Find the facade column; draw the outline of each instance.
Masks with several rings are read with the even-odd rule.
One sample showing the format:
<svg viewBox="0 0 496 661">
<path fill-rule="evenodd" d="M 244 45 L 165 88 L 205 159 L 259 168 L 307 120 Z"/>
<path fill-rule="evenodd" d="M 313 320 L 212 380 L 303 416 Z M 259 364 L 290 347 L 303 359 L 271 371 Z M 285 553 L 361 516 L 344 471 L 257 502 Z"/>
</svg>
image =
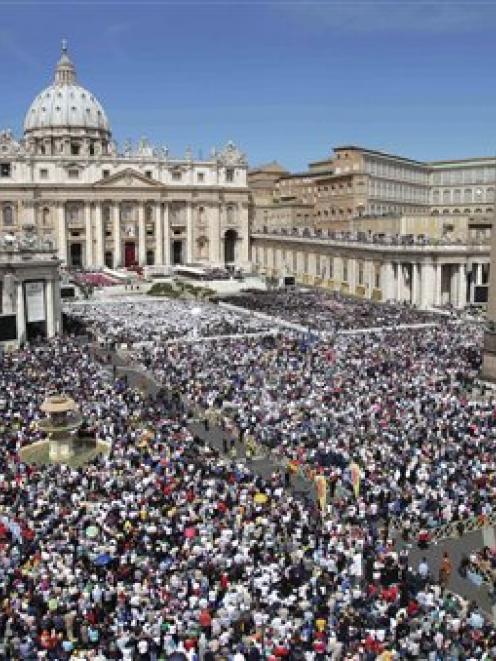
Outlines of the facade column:
<svg viewBox="0 0 496 661">
<path fill-rule="evenodd" d="M 114 247 L 113 264 L 114 268 L 122 266 L 122 243 L 121 236 L 120 217 L 120 213 L 119 204 L 115 201 L 111 206 L 112 219 L 113 223 L 113 241 Z"/>
<path fill-rule="evenodd" d="M 239 210 L 239 215 L 241 231 L 241 237 L 238 260 L 244 268 L 248 267 L 250 263 L 250 246 L 249 215 L 249 208 L 247 202 L 239 205 L 238 212 Z"/>
<path fill-rule="evenodd" d="M 170 236 L 169 213 L 169 203 L 164 203 L 163 208 L 163 261 L 164 265 L 169 266 L 171 263 L 171 251 Z"/>
<path fill-rule="evenodd" d="M 208 209 L 209 217 L 209 257 L 211 262 L 215 264 L 220 264 L 221 260 L 220 255 L 220 204 L 214 204 Z"/>
<path fill-rule="evenodd" d="M 58 208 L 57 236 L 57 243 L 58 253 L 59 259 L 64 263 L 62 264 L 67 265 L 67 233 L 66 229 L 65 208 L 65 203 L 60 201 Z"/>
<path fill-rule="evenodd" d="M 155 265 L 163 265 L 163 220 L 162 216 L 163 210 L 163 206 L 160 202 L 155 205 Z"/>
<path fill-rule="evenodd" d="M 91 216 L 91 207 L 90 202 L 85 202 L 84 207 L 85 231 L 85 264 L 86 268 L 91 268 L 93 265 L 93 238 Z"/>
<path fill-rule="evenodd" d="M 145 214 L 145 207 L 144 202 L 140 201 L 138 205 L 138 260 L 139 266 L 146 266 L 146 237 Z"/>
<path fill-rule="evenodd" d="M 435 276 L 434 265 L 431 263 L 421 263 L 421 282 L 420 303 L 420 307 L 424 310 L 433 306 L 435 299 Z"/>
<path fill-rule="evenodd" d="M 393 300 L 395 297 L 395 283 L 394 266 L 392 262 L 388 261 L 382 263 L 381 268 L 381 286 L 382 300 L 385 301 Z"/>
<path fill-rule="evenodd" d="M 19 345 L 25 341 L 26 329 L 25 307 L 24 300 L 23 281 L 21 280 L 17 282 L 17 301 L 16 308 L 17 330 L 17 338 Z"/>
<path fill-rule="evenodd" d="M 54 281 L 50 279 L 45 282 L 46 317 L 47 338 L 50 338 L 54 336 L 56 331 L 56 323 L 54 311 Z"/>
<path fill-rule="evenodd" d="M 456 307 L 461 309 L 465 307 L 467 303 L 467 285 L 466 264 L 460 264 L 457 266 L 458 274 L 458 293 Z"/>
<path fill-rule="evenodd" d="M 187 245 L 186 247 L 187 263 L 192 263 L 193 261 L 194 248 L 193 241 L 193 208 L 191 202 L 187 202 L 186 209 L 186 223 L 187 225 L 186 229 Z"/>
<path fill-rule="evenodd" d="M 435 289 L 434 304 L 438 306 L 442 304 L 442 264 L 438 262 L 435 266 L 436 275 L 435 280 Z"/>
<path fill-rule="evenodd" d="M 102 268 L 105 266 L 104 249 L 104 232 L 102 210 L 102 206 L 101 202 L 97 202 L 95 206 L 95 223 L 96 241 L 96 245 L 95 266 Z"/>
</svg>

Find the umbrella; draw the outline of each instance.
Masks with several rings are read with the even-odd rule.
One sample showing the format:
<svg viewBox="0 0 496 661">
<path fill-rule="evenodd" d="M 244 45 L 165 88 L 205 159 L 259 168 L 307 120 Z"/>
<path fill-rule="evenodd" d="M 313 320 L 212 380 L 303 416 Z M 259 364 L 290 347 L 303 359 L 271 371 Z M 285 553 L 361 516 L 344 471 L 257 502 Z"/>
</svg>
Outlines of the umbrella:
<svg viewBox="0 0 496 661">
<path fill-rule="evenodd" d="M 189 527 L 184 530 L 184 536 L 187 538 L 192 538 L 196 536 L 197 535 L 197 531 L 195 527 Z"/>
<path fill-rule="evenodd" d="M 91 525 L 87 527 L 85 532 L 87 537 L 91 539 L 97 537 L 99 532 L 99 531 L 98 527 L 94 525 Z"/>
<path fill-rule="evenodd" d="M 112 557 L 107 553 L 102 553 L 104 554 L 100 554 L 94 561 L 94 564 L 98 566 L 105 566 L 111 562 L 112 561 Z"/>
<path fill-rule="evenodd" d="M 256 493 L 254 497 L 254 502 L 258 504 L 265 504 L 268 500 L 269 499 L 267 495 L 263 493 Z"/>
</svg>

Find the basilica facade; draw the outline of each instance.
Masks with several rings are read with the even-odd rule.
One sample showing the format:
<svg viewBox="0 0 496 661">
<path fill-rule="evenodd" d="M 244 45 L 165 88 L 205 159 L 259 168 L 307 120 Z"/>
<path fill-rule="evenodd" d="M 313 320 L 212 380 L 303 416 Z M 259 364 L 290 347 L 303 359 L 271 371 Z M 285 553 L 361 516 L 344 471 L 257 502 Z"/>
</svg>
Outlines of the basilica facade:
<svg viewBox="0 0 496 661">
<path fill-rule="evenodd" d="M 24 226 L 36 226 L 41 234 L 52 239 L 56 246 L 59 259 L 68 267 L 93 269 L 153 265 L 206 264 L 233 264 L 244 267 L 249 266 L 249 193 L 247 185 L 247 163 L 245 157 L 232 142 L 220 151 L 213 150 L 207 159 L 195 159 L 189 148 L 182 158 L 172 157 L 166 148 L 154 148 L 144 138 L 136 145 L 126 143 L 120 151 L 113 140 L 110 124 L 105 111 L 94 95 L 79 84 L 74 66 L 64 45 L 56 67 L 53 83 L 36 96 L 25 116 L 23 137 L 17 140 L 9 130 L 0 132 L 0 232 L 17 235 Z"/>
</svg>

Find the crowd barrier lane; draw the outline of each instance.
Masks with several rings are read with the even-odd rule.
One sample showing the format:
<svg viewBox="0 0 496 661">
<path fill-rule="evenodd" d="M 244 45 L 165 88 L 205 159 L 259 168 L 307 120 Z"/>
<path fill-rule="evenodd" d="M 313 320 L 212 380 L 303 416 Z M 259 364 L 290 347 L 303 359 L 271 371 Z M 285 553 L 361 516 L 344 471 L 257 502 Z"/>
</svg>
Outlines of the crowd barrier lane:
<svg viewBox="0 0 496 661">
<path fill-rule="evenodd" d="M 239 314 L 243 314 L 262 320 L 264 320 L 276 325 L 288 328 L 304 334 L 308 334 L 312 332 L 310 328 L 290 322 L 278 317 L 276 317 L 231 304 L 219 302 L 218 306 Z"/>
<path fill-rule="evenodd" d="M 479 515 L 465 519 L 461 519 L 448 522 L 432 527 L 422 526 L 418 524 L 414 524 L 406 528 L 402 523 L 401 518 L 391 518 L 389 527 L 400 534 L 407 530 L 410 535 L 417 536 L 423 529 L 428 533 L 430 541 L 439 541 L 452 538 L 458 538 L 464 534 L 481 530 L 486 527 L 491 527 L 496 525 L 496 511 L 485 515 Z"/>
</svg>

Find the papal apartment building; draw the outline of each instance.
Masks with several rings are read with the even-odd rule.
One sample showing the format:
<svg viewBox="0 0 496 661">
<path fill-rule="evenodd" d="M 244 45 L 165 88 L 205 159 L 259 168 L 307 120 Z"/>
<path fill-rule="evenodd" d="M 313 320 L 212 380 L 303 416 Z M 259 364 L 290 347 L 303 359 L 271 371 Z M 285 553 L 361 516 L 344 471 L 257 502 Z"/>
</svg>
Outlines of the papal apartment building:
<svg viewBox="0 0 496 661">
<path fill-rule="evenodd" d="M 297 225 L 340 230 L 361 230 L 379 233 L 422 234 L 433 236 L 456 236 L 459 231 L 465 232 L 469 229 L 485 231 L 494 211 L 496 168 L 496 159 L 492 157 L 430 162 L 423 162 L 357 146 L 335 147 L 330 158 L 310 163 L 307 171 L 302 173 L 284 173 L 274 184 L 273 204 L 261 205 L 254 213 L 256 226 L 283 226 L 293 213 Z M 281 211 L 285 208 L 292 208 L 292 212 L 285 215 Z"/>
<path fill-rule="evenodd" d="M 63 264 L 73 267 L 95 268 L 140 265 L 170 265 L 186 263 L 237 264 L 242 266 L 249 264 L 249 247 L 247 165 L 245 157 L 233 143 L 203 159 L 195 159 L 190 149 L 180 158 L 172 156 L 167 149 L 152 147 L 144 138 L 135 146 L 126 143 L 120 151 L 112 138 L 111 126 L 106 112 L 94 94 L 80 85 L 65 44 L 52 83 L 37 95 L 25 115 L 23 136 L 18 139 L 8 130 L 0 132 L 0 232 L 16 235 L 24 225 L 36 225 L 45 237 L 51 237 Z"/>
</svg>

